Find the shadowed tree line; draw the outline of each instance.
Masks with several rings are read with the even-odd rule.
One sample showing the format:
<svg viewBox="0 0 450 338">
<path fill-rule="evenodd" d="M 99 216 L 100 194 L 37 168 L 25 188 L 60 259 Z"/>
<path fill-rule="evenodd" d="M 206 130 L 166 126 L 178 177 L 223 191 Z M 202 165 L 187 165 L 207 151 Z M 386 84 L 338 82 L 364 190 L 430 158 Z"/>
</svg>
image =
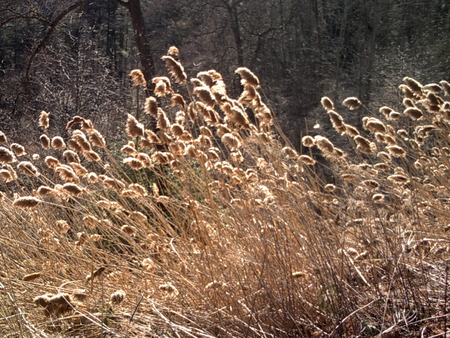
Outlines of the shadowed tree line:
<svg viewBox="0 0 450 338">
<path fill-rule="evenodd" d="M 315 111 L 323 94 L 338 100 L 350 93 L 357 93 L 362 101 L 369 105 L 383 96 L 384 89 L 408 74 L 427 83 L 448 77 L 448 58 L 450 47 L 447 37 L 450 30 L 449 5 L 445 0 L 414 1 L 396 0 L 341 0 L 337 1 L 313 0 L 195 0 L 165 1 L 135 0 L 27 0 L 21 1 L 3 0 L 0 5 L 0 130 L 9 131 L 29 126 L 41 110 L 47 110 L 58 125 L 64 125 L 73 114 L 84 115 L 114 134 L 128 112 L 135 110 L 136 94 L 130 87 L 128 74 L 131 69 L 141 68 L 148 79 L 164 73 L 163 62 L 158 58 L 172 45 L 177 45 L 187 72 L 191 75 L 206 68 L 214 68 L 226 76 L 225 80 L 237 93 L 240 88 L 233 71 L 240 66 L 248 66 L 262 79 L 266 94 L 277 117 L 295 144 L 307 125 L 315 121 Z"/>
</svg>

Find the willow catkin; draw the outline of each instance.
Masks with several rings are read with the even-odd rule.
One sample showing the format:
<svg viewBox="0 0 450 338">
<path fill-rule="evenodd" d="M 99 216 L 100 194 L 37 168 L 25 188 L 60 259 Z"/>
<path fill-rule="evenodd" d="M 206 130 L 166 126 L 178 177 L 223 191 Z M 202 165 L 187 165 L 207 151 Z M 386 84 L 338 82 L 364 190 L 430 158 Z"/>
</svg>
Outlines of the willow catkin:
<svg viewBox="0 0 450 338">
<path fill-rule="evenodd" d="M 131 70 L 130 75 L 133 85 L 134 86 L 141 86 L 145 88 L 147 85 L 146 80 L 141 70 L 137 69 L 133 69 L 135 70 Z"/>
<path fill-rule="evenodd" d="M 144 136 L 145 130 L 144 126 L 140 123 L 139 123 L 135 117 L 128 113 L 127 120 L 126 128 L 126 132 L 131 138 L 135 138 Z"/>
<path fill-rule="evenodd" d="M 46 111 L 41 111 L 40 116 L 38 123 L 39 126 L 45 128 L 43 129 L 48 129 L 49 127 L 49 113 L 45 112 Z"/>
<path fill-rule="evenodd" d="M 186 83 L 187 77 L 187 76 L 182 65 L 172 57 L 170 56 L 163 56 L 162 59 L 164 61 L 169 72 L 175 80 L 175 82 L 180 83 Z"/>
</svg>

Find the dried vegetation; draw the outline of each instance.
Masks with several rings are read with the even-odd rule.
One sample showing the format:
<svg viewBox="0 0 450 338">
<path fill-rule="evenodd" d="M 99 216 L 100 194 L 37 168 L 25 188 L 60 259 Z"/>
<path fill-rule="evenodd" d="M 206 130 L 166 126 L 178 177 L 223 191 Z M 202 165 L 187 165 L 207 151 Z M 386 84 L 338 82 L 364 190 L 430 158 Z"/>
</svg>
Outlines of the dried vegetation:
<svg viewBox="0 0 450 338">
<path fill-rule="evenodd" d="M 39 154 L 32 154 L 0 132 L 1 235 L 0 240 L 0 333 L 27 336 L 67 335 L 172 336 L 250 336 L 281 337 L 304 336 L 445 335 L 449 310 L 450 207 L 449 192 L 450 118 L 449 83 L 423 85 L 408 77 L 400 87 L 406 98 L 400 105 L 380 108 L 363 119 L 363 131 L 345 123 L 338 106 L 328 98 L 321 99 L 337 133 L 348 139 L 348 149 L 338 149 L 329 138 L 304 136 L 300 151 L 289 145 L 274 125 L 273 115 L 260 96 L 260 80 L 246 68 L 237 69 L 244 90 L 238 99 L 229 98 L 222 76 L 212 69 L 189 80 L 175 53 L 163 58 L 175 83 L 166 77 L 154 78 L 155 94 L 146 100 L 145 115 L 138 121 L 135 116 L 123 117 L 128 137 L 119 153 L 110 152 L 106 141 L 90 121 L 76 115 L 67 125 L 70 139 L 48 134 L 49 113 L 43 112 L 37 119 L 43 132 Z M 364 109 L 364 104 L 352 96 L 342 103 L 349 109 Z M 132 70 L 133 84 L 144 87 L 148 83 L 139 70 Z M 318 161 L 312 153 L 316 146 L 324 157 Z M 327 167 L 327 176 L 320 175 L 320 167 Z"/>
</svg>

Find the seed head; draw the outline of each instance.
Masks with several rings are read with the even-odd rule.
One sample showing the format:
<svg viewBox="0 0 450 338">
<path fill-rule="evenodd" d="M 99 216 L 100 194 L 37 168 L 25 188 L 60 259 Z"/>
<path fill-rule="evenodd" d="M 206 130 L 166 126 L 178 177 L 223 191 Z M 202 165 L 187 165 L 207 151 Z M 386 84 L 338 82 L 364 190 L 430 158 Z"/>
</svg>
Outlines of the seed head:
<svg viewBox="0 0 450 338">
<path fill-rule="evenodd" d="M 126 294 L 123 290 L 119 290 L 113 293 L 112 293 L 110 297 L 111 303 L 115 304 L 119 304 L 122 303 L 126 295 Z"/>
<path fill-rule="evenodd" d="M 129 136 L 134 139 L 135 138 L 144 136 L 144 133 L 145 129 L 143 125 L 137 121 L 135 117 L 130 114 L 128 114 L 127 121 L 126 131 Z"/>
<path fill-rule="evenodd" d="M 404 157 L 406 156 L 406 152 L 404 149 L 397 145 L 390 145 L 392 146 L 387 146 L 386 148 L 389 152 L 389 154 L 393 156 L 398 158 L 400 157 Z"/>
<path fill-rule="evenodd" d="M 18 207 L 27 209 L 29 208 L 33 208 L 35 207 L 42 202 L 42 201 L 32 196 L 24 196 L 26 197 L 21 197 L 16 199 L 13 201 L 13 205 Z"/>
<path fill-rule="evenodd" d="M 321 98 L 321 103 L 325 110 L 330 111 L 330 110 L 334 110 L 334 105 L 330 98 L 329 98 L 325 96 Z"/>
<path fill-rule="evenodd" d="M 40 175 L 40 174 L 38 170 L 31 162 L 27 161 L 22 161 L 17 165 L 17 169 L 21 171 L 28 176 L 36 177 Z"/>
<path fill-rule="evenodd" d="M 240 75 L 241 79 L 241 84 L 244 86 L 249 85 L 258 88 L 260 84 L 259 80 L 255 74 L 251 72 L 248 68 L 244 67 L 240 67 L 234 72 Z"/>
<path fill-rule="evenodd" d="M 157 102 L 156 98 L 152 96 L 146 98 L 145 103 L 144 109 L 146 113 L 155 117 L 157 116 L 158 109 Z"/>
<path fill-rule="evenodd" d="M 360 107 L 362 104 L 358 98 L 354 97 L 347 97 L 342 103 L 343 105 L 351 110 L 354 110 Z"/>
<path fill-rule="evenodd" d="M 166 64 L 166 66 L 170 73 L 177 83 L 186 83 L 187 77 L 187 76 L 182 65 L 172 57 L 170 56 L 163 56 L 162 59 Z"/>
<path fill-rule="evenodd" d="M 7 138 L 5 134 L 1 131 L 0 132 L 0 144 L 3 144 L 7 143 Z"/>
<path fill-rule="evenodd" d="M 133 86 L 141 86 L 145 88 L 147 85 L 145 78 L 141 70 L 137 69 L 135 69 L 130 72 L 130 76 L 133 84 Z"/>
<path fill-rule="evenodd" d="M 49 113 L 42 111 L 40 115 L 39 122 L 38 124 L 45 129 L 48 129 L 49 127 Z"/>
<path fill-rule="evenodd" d="M 58 136 L 54 136 L 51 141 L 51 145 L 54 149 L 59 150 L 64 150 L 66 147 L 66 145 L 62 137 Z"/>
<path fill-rule="evenodd" d="M 422 119 L 423 115 L 422 111 L 418 108 L 414 107 L 410 107 L 404 110 L 404 114 L 409 116 L 412 120 L 418 120 Z"/>
<path fill-rule="evenodd" d="M 17 143 L 12 143 L 14 144 L 11 144 L 10 148 L 14 153 L 17 156 L 21 156 L 26 155 L 25 148 L 21 145 Z"/>
<path fill-rule="evenodd" d="M 16 160 L 16 158 L 13 152 L 8 149 L 4 147 L 0 147 L 0 163 L 6 164 L 10 163 L 14 163 Z"/>
</svg>

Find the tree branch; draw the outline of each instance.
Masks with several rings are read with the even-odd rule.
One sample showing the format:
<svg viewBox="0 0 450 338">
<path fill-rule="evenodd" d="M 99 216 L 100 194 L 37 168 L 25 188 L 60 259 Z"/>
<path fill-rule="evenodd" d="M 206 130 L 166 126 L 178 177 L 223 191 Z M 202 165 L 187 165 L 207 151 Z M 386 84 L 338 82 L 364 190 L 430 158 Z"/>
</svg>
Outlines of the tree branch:
<svg viewBox="0 0 450 338">
<path fill-rule="evenodd" d="M 34 59 L 50 38 L 57 26 L 64 17 L 76 9 L 82 6 L 92 0 L 81 0 L 66 9 L 57 16 L 55 20 L 50 23 L 47 31 L 42 39 L 37 45 L 34 49 L 29 58 L 26 67 L 25 73 L 25 77 L 27 84 L 29 81 L 29 76 L 32 64 Z"/>
</svg>

